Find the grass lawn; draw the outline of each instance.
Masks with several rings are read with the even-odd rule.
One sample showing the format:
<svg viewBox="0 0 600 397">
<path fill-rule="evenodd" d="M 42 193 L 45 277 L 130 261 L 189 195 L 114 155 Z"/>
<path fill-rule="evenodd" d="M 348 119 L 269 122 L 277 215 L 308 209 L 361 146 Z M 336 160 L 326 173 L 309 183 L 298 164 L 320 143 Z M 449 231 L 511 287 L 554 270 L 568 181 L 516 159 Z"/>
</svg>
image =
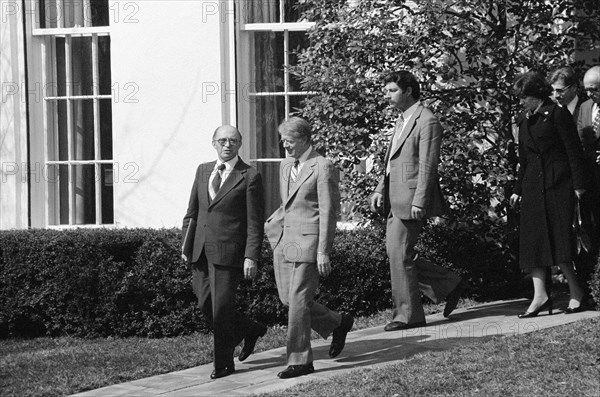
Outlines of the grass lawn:
<svg viewBox="0 0 600 397">
<path fill-rule="evenodd" d="M 349 375 L 335 377 L 326 381 L 315 381 L 283 391 L 256 395 L 262 397 L 328 397 L 384 396 L 390 397 L 425 396 L 503 396 L 512 397 L 583 396 L 600 397 L 600 319 L 595 318 L 526 334 L 508 337 L 495 337 L 489 341 L 457 347 L 446 351 L 424 353 L 402 362 L 374 369 L 355 370 Z"/>
<path fill-rule="evenodd" d="M 357 396 L 454 395 L 458 396 L 471 395 L 525 396 L 540 395 L 599 396 L 600 362 L 600 320 L 578 323 L 515 337 L 496 339 L 443 352 L 418 355 L 405 362 L 381 369 L 359 370 L 334 381 L 311 384 L 270 396 Z M 124 339 L 114 338 L 88 340 L 67 337 L 26 340 L 4 340 L 0 342 L 0 396 L 61 396 L 212 362 L 212 335 L 196 334 L 182 337 L 157 339 L 131 338 Z M 266 336 L 257 342 L 257 351 L 267 350 L 285 345 L 285 327 L 271 327 Z M 356 319 L 355 329 L 384 325 L 389 320 L 390 312 L 385 312 L 371 317 Z M 432 305 L 427 308 L 427 313 L 438 312 L 444 307 Z M 468 307 L 476 302 L 468 301 L 463 304 Z"/>
</svg>

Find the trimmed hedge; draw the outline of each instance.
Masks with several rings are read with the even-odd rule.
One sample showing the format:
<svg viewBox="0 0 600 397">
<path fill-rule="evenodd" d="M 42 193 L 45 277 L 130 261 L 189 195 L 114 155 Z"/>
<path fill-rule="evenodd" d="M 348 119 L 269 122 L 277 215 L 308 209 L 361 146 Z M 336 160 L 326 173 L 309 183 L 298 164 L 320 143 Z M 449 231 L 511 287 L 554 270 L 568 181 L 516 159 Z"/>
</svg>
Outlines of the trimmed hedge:
<svg viewBox="0 0 600 397">
<path fill-rule="evenodd" d="M 0 338 L 69 335 L 81 337 L 114 336 L 138 336 L 155 337 L 172 336 L 208 330 L 191 288 L 191 273 L 188 265 L 180 259 L 180 229 L 106 229 L 38 230 L 0 231 Z M 333 270 L 330 276 L 322 279 L 317 299 L 331 308 L 357 316 L 368 315 L 391 307 L 389 266 L 385 250 L 385 232 L 382 224 L 350 231 L 338 230 L 332 254 Z M 523 278 L 509 253 L 501 252 L 493 242 L 486 242 L 464 231 L 441 224 L 429 224 L 417 247 L 419 254 L 461 273 L 472 285 L 471 294 L 482 300 L 519 296 L 523 288 Z M 238 297 L 238 307 L 256 319 L 270 325 L 287 323 L 287 310 L 279 300 L 274 278 L 271 250 L 265 240 L 258 276 L 254 280 L 241 282 Z"/>
</svg>

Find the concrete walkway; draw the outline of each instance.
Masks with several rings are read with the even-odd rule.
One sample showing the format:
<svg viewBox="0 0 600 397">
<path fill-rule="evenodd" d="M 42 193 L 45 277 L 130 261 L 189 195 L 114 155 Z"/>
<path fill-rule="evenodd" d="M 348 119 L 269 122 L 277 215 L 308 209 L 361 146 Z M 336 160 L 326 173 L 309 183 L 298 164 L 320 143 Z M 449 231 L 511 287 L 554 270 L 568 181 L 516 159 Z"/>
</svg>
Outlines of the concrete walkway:
<svg viewBox="0 0 600 397">
<path fill-rule="evenodd" d="M 262 392 L 270 392 L 287 388 L 303 382 L 327 378 L 346 373 L 354 369 L 384 365 L 410 358 L 416 354 L 428 351 L 443 351 L 457 345 L 481 341 L 498 335 L 513 336 L 595 317 L 600 317 L 600 312 L 590 311 L 568 315 L 558 311 L 549 317 L 546 312 L 533 319 L 519 319 L 515 316 L 527 309 L 529 301 L 523 299 L 511 301 L 499 301 L 454 311 L 450 319 L 445 319 L 441 313 L 428 316 L 426 327 L 394 332 L 383 332 L 383 325 L 349 333 L 344 351 L 335 359 L 329 359 L 328 352 L 330 341 L 317 340 L 313 342 L 315 372 L 310 375 L 292 379 L 282 380 L 275 375 L 285 367 L 285 347 L 253 354 L 243 364 L 235 359 L 236 373 L 224 378 L 211 381 L 209 377 L 213 369 L 212 364 L 203 365 L 185 370 L 138 380 L 77 394 L 75 396 L 97 397 L 118 396 L 179 396 L 241 396 Z M 554 303 L 559 307 L 566 306 L 566 301 Z"/>
</svg>

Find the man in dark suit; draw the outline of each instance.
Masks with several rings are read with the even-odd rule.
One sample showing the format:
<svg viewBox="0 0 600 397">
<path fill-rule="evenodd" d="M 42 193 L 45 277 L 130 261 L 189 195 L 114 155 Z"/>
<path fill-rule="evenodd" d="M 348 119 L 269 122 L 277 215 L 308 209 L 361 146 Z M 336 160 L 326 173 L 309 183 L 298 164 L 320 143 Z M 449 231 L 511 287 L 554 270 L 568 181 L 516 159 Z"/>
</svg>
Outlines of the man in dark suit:
<svg viewBox="0 0 600 397">
<path fill-rule="evenodd" d="M 590 98 L 581 105 L 577 122 L 578 134 L 583 146 L 585 171 L 588 176 L 589 187 L 583 197 L 582 206 L 583 217 L 591 218 L 592 259 L 581 266 L 577 262 L 577 272 L 580 279 L 587 288 L 587 284 L 595 265 L 594 259 L 600 244 L 600 120 L 600 66 L 594 66 L 585 73 L 583 81 L 584 88 Z"/>
<path fill-rule="evenodd" d="M 573 116 L 574 121 L 577 122 L 578 115 L 581 104 L 584 102 L 584 99 L 578 96 L 579 84 L 575 70 L 571 67 L 565 66 L 556 69 L 549 75 L 548 80 L 552 87 L 553 91 L 553 100 L 562 107 L 566 107 Z"/>
<path fill-rule="evenodd" d="M 298 117 L 293 117 L 279 125 L 281 140 L 288 156 L 280 165 L 280 188 L 282 204 L 265 222 L 265 230 L 273 250 L 275 276 L 280 299 L 288 308 L 287 361 L 288 367 L 277 375 L 281 378 L 292 378 L 314 372 L 311 344 L 311 328 L 325 339 L 332 334 L 329 356 L 333 358 L 340 354 L 345 344 L 346 336 L 353 326 L 353 318 L 333 311 L 314 300 L 320 276 L 327 276 L 331 271 L 330 257 L 340 205 L 339 182 L 339 173 L 331 161 L 318 154 L 311 144 L 311 128 L 307 121 Z"/>
<path fill-rule="evenodd" d="M 211 375 L 212 380 L 234 373 L 233 353 L 236 346 L 244 339 L 244 345 L 238 358 L 242 362 L 253 352 L 257 339 L 266 333 L 266 326 L 252 320 L 235 309 L 235 293 L 241 278 L 252 279 L 256 274 L 263 236 L 264 207 L 261 175 L 237 156 L 243 137 L 236 128 L 226 125 L 217 128 L 213 135 L 212 145 L 217 152 L 218 160 L 202 164 L 198 167 L 192 189 L 187 212 L 183 220 L 183 258 L 191 263 L 193 275 L 193 289 L 198 299 L 198 305 L 214 328 L 214 370 Z"/>
<path fill-rule="evenodd" d="M 420 86 L 414 75 L 406 71 L 398 71 L 387 75 L 384 80 L 386 96 L 390 102 L 400 113 L 385 159 L 386 170 L 370 200 L 371 209 L 376 212 L 382 208 L 387 221 L 386 246 L 390 264 L 393 301 L 394 305 L 393 320 L 384 327 L 386 331 L 401 330 L 425 325 L 425 317 L 421 301 L 420 290 L 435 303 L 447 299 L 444 314 L 447 318 L 456 307 L 461 294 L 467 286 L 459 276 L 447 269 L 433 264 L 416 256 L 414 248 L 426 218 L 443 214 L 445 206 L 438 179 L 438 167 L 442 134 L 442 127 L 435 115 L 420 102 Z"/>
</svg>

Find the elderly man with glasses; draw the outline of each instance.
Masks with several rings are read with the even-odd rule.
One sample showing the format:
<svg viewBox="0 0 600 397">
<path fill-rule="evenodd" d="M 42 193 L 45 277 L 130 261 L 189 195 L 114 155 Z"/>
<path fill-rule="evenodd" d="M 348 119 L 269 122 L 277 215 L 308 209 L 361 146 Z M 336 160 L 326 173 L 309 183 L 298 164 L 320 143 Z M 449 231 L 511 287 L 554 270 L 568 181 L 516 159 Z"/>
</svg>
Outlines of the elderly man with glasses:
<svg viewBox="0 0 600 397">
<path fill-rule="evenodd" d="M 235 308 L 235 294 L 241 278 L 251 279 L 256 275 L 263 237 L 264 204 L 261 175 L 252 167 L 242 161 L 238 154 L 243 138 L 235 127 L 225 125 L 216 129 L 213 135 L 212 144 L 217 153 L 217 160 L 199 165 L 192 189 L 187 212 L 183 220 L 183 232 L 182 257 L 190 263 L 193 275 L 192 284 L 200 308 L 214 330 L 214 370 L 211 375 L 212 379 L 224 377 L 234 372 L 233 356 L 235 347 L 243 340 L 244 344 L 238 359 L 242 361 L 252 354 L 258 338 L 267 332 L 266 326 L 252 320 Z"/>
</svg>

